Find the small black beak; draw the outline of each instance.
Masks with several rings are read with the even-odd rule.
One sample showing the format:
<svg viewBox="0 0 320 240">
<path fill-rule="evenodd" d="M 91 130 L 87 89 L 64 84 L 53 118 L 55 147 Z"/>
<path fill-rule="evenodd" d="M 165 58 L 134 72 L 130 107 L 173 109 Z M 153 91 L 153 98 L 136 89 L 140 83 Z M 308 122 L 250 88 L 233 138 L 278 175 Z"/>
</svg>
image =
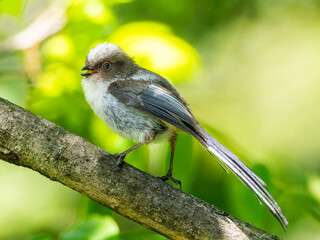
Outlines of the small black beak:
<svg viewBox="0 0 320 240">
<path fill-rule="evenodd" d="M 87 65 L 85 66 L 81 69 L 81 71 L 88 70 L 94 70 L 92 69 Z"/>
<path fill-rule="evenodd" d="M 98 72 L 88 66 L 87 64 L 86 66 L 85 66 L 80 70 L 82 71 L 87 70 L 87 72 L 79 74 L 82 76 L 89 76 L 95 74 L 93 73 L 97 73 Z"/>
</svg>

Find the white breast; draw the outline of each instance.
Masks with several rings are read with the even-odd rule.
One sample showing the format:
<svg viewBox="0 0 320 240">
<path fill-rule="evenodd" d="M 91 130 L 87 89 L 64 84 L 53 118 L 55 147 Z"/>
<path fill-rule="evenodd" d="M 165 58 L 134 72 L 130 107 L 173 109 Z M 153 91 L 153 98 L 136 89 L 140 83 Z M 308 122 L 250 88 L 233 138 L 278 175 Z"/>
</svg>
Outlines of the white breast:
<svg viewBox="0 0 320 240">
<path fill-rule="evenodd" d="M 109 84 L 104 82 L 98 81 L 95 82 L 90 80 L 86 78 L 83 78 L 82 82 L 83 90 L 84 88 L 85 97 L 87 101 L 93 110 L 99 117 L 103 119 L 105 104 L 104 96 L 107 91 L 108 87 Z"/>
<path fill-rule="evenodd" d="M 108 88 L 111 83 L 109 82 L 105 82 L 93 81 L 93 79 L 84 78 L 82 81 L 82 85 L 84 90 L 86 99 L 95 113 L 104 121 L 111 130 L 120 135 L 133 141 L 138 142 L 142 142 L 154 137 L 155 131 L 161 129 L 161 125 L 159 122 L 160 120 L 150 117 L 136 109 L 127 106 L 122 103 L 108 92 Z"/>
</svg>

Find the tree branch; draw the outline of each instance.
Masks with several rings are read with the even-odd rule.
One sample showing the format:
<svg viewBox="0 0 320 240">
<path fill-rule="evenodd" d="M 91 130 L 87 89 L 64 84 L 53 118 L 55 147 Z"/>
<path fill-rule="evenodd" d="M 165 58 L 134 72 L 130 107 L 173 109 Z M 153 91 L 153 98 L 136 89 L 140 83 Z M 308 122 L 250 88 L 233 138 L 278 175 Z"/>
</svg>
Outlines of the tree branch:
<svg viewBox="0 0 320 240">
<path fill-rule="evenodd" d="M 5 100 L 0 97 L 0 158 L 7 162 L 32 169 L 53 180 L 61 183 L 79 192 L 97 202 L 138 223 L 171 239 L 278 239 L 278 238 L 232 216 L 201 200 L 163 182 L 159 179 L 141 171 L 126 163 L 117 172 L 111 169 L 116 163 L 115 157 L 109 153 L 91 144 L 82 138 L 67 131 L 59 126 Z"/>
</svg>

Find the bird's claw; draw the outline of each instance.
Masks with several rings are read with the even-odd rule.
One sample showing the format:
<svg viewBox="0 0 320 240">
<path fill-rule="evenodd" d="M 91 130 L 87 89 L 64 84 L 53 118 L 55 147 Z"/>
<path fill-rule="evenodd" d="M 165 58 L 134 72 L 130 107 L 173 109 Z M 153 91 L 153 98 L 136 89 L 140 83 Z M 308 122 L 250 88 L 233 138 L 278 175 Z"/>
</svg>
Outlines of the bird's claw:
<svg viewBox="0 0 320 240">
<path fill-rule="evenodd" d="M 117 158 L 117 162 L 112 168 L 113 171 L 119 168 L 124 162 L 125 155 L 121 154 L 122 153 L 118 154 L 120 153 L 116 153 L 113 155 Z"/>
<path fill-rule="evenodd" d="M 182 186 L 181 181 L 180 181 L 176 179 L 171 176 L 165 175 L 166 176 L 158 177 L 163 181 L 171 180 L 174 184 L 179 185 L 179 186 L 181 190 Z"/>
</svg>

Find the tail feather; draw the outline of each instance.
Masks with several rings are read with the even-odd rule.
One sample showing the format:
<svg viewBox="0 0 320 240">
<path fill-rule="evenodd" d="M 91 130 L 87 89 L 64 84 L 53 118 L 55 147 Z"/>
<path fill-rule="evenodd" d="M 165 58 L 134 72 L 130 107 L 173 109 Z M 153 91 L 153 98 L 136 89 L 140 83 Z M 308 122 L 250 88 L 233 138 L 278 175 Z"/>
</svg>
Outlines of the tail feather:
<svg viewBox="0 0 320 240">
<path fill-rule="evenodd" d="M 265 204 L 273 215 L 279 222 L 284 230 L 288 224 L 288 222 L 285 216 L 275 200 L 271 195 L 266 188 L 266 184 L 248 167 L 237 157 L 230 151 L 215 139 L 209 134 L 202 129 L 202 134 L 201 141 L 202 145 L 210 152 L 221 160 L 248 188 L 252 190 L 255 195 L 260 202 Z"/>
</svg>

